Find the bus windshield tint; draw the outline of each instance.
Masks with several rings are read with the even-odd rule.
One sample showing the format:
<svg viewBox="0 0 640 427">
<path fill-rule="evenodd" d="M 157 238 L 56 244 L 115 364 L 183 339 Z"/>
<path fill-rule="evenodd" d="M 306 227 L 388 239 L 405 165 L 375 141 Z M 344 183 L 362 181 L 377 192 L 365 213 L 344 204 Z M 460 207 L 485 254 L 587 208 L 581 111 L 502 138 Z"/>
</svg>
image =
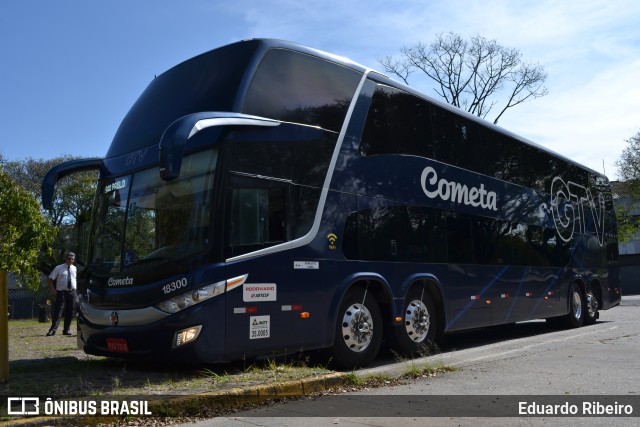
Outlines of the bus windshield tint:
<svg viewBox="0 0 640 427">
<path fill-rule="evenodd" d="M 211 193 L 217 158 L 217 150 L 210 150 L 185 157 L 182 164 L 182 173 L 178 179 L 166 182 L 161 179 L 156 167 L 126 176 L 102 180 L 98 189 L 97 206 L 94 215 L 90 260 L 96 271 L 103 273 L 138 270 L 168 260 L 175 260 L 203 250 L 208 246 Z"/>
<path fill-rule="evenodd" d="M 273 49 L 267 53 L 255 74 L 247 93 L 243 109 L 244 113 L 286 121 L 311 125 L 338 132 L 341 128 L 350 103 L 361 77 L 361 73 L 325 60 L 283 49 Z"/>
</svg>

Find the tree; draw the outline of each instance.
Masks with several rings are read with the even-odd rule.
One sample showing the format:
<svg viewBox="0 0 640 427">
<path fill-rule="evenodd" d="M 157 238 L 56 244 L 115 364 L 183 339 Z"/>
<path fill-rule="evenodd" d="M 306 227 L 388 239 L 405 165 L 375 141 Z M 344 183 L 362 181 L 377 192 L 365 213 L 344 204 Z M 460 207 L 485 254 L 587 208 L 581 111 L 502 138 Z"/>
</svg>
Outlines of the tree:
<svg viewBox="0 0 640 427">
<path fill-rule="evenodd" d="M 52 211 L 42 211 L 43 214 L 58 231 L 55 240 L 52 244 L 55 251 L 43 251 L 40 256 L 38 264 L 38 269 L 45 274 L 49 273 L 67 251 L 72 250 L 80 255 L 80 248 L 85 228 L 88 224 L 96 186 L 97 173 L 85 172 L 64 177 L 57 185 Z M 5 162 L 2 169 L 21 187 L 34 197 L 41 202 L 41 183 L 48 170 L 65 161 L 73 159 L 70 155 L 49 160 L 37 160 L 30 158 L 24 160 Z"/>
<path fill-rule="evenodd" d="M 55 229 L 42 214 L 38 201 L 31 195 L 19 186 L 1 168 L 0 171 L 0 231 L 0 272 L 12 272 L 18 274 L 30 288 L 37 288 L 40 284 L 40 277 L 38 269 L 38 256 L 41 248 L 45 247 L 52 241 L 55 234 Z"/>
<path fill-rule="evenodd" d="M 8 271 L 18 274 L 28 286 L 34 289 L 38 288 L 40 284 L 40 275 L 36 267 L 40 250 L 52 240 L 55 234 L 55 230 L 43 215 L 38 200 L 16 184 L 3 170 L 3 160 L 0 155 L 0 306 L 0 383 L 7 383 L 9 374 L 8 354 L 7 287 L 6 274 Z"/>
<path fill-rule="evenodd" d="M 624 149 L 620 158 L 615 164 L 618 168 L 618 173 L 619 179 L 624 183 L 618 187 L 619 195 L 630 201 L 630 203 L 619 203 L 616 207 L 616 214 L 618 225 L 619 237 L 621 241 L 628 241 L 635 237 L 640 231 L 640 219 L 637 214 L 638 209 L 640 209 L 640 131 L 626 141 L 628 146 Z"/>
<path fill-rule="evenodd" d="M 387 56 L 379 61 L 387 72 L 395 75 L 408 84 L 409 77 L 417 70 L 421 71 L 436 83 L 435 92 L 447 102 L 483 119 L 500 103 L 498 113 L 492 122 L 496 125 L 507 109 L 514 107 L 528 100 L 544 96 L 549 92 L 544 85 L 547 75 L 543 67 L 538 64 L 523 62 L 521 53 L 517 50 L 503 46 L 494 40 L 490 40 L 478 35 L 466 40 L 457 34 L 450 32 L 436 35 L 436 40 L 429 45 L 420 42 L 412 46 L 401 48 L 401 58 Z"/>
<path fill-rule="evenodd" d="M 635 135 L 625 141 L 628 145 L 623 151 L 620 159 L 615 163 L 618 168 L 618 175 L 621 181 L 628 181 L 635 182 L 640 187 L 640 130 Z"/>
</svg>

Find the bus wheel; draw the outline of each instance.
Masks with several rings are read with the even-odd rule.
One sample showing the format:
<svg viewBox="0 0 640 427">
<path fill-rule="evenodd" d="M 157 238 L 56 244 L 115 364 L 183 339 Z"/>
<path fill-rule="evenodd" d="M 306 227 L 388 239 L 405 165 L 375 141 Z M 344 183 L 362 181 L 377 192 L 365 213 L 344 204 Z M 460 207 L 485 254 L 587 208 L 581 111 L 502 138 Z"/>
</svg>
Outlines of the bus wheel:
<svg viewBox="0 0 640 427">
<path fill-rule="evenodd" d="M 570 311 L 564 318 L 564 325 L 569 328 L 576 328 L 581 327 L 585 319 L 586 307 L 586 302 L 582 291 L 576 283 L 571 284 L 571 290 L 569 296 L 569 303 Z"/>
<path fill-rule="evenodd" d="M 437 316 L 435 311 L 435 307 L 426 289 L 422 288 L 413 288 L 407 295 L 403 316 L 403 322 L 402 326 L 394 327 L 390 338 L 391 346 L 402 354 L 407 356 L 416 355 L 423 355 L 430 352 L 436 335 L 436 326 Z"/>
<path fill-rule="evenodd" d="M 359 288 L 354 288 L 347 293 L 341 306 L 338 316 L 335 333 L 335 340 L 332 350 L 332 364 L 338 368 L 347 370 L 365 366 L 372 362 L 376 357 L 380 347 L 382 338 L 382 325 L 380 309 L 373 295 L 365 289 Z"/>
<path fill-rule="evenodd" d="M 594 292 L 589 292 L 586 296 L 586 309 L 584 321 L 584 324 L 587 325 L 595 324 L 599 316 L 598 313 L 598 301 L 597 297 L 592 293 Z"/>
</svg>

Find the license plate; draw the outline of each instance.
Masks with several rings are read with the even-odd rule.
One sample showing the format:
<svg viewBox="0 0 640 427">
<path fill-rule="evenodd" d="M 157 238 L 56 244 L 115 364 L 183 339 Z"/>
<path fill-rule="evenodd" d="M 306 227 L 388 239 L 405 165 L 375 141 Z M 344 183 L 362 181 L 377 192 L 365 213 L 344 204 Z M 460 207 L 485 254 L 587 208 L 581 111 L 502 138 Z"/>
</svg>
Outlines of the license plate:
<svg viewBox="0 0 640 427">
<path fill-rule="evenodd" d="M 126 353 L 129 352 L 128 344 L 126 339 L 116 338 L 107 338 L 106 340 L 107 346 L 109 351 L 114 352 Z"/>
</svg>

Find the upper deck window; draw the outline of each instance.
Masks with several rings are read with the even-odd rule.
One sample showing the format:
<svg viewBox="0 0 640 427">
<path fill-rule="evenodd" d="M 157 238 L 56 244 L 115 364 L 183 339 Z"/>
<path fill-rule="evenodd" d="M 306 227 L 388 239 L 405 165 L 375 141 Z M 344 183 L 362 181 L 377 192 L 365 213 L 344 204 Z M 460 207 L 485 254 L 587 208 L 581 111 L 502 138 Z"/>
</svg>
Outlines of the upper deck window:
<svg viewBox="0 0 640 427">
<path fill-rule="evenodd" d="M 285 121 L 311 125 L 334 131 L 340 131 L 350 103 L 362 74 L 353 70 L 325 60 L 308 55 L 284 49 L 273 49 L 267 53 L 258 68 L 248 90 L 243 108 L 244 113 Z"/>
<path fill-rule="evenodd" d="M 433 137 L 430 118 L 430 108 L 428 103 L 413 95 L 394 88 L 382 85 L 378 85 L 371 102 L 364 129 L 360 149 L 361 153 L 366 156 L 386 154 L 401 154 L 433 157 Z"/>
</svg>

